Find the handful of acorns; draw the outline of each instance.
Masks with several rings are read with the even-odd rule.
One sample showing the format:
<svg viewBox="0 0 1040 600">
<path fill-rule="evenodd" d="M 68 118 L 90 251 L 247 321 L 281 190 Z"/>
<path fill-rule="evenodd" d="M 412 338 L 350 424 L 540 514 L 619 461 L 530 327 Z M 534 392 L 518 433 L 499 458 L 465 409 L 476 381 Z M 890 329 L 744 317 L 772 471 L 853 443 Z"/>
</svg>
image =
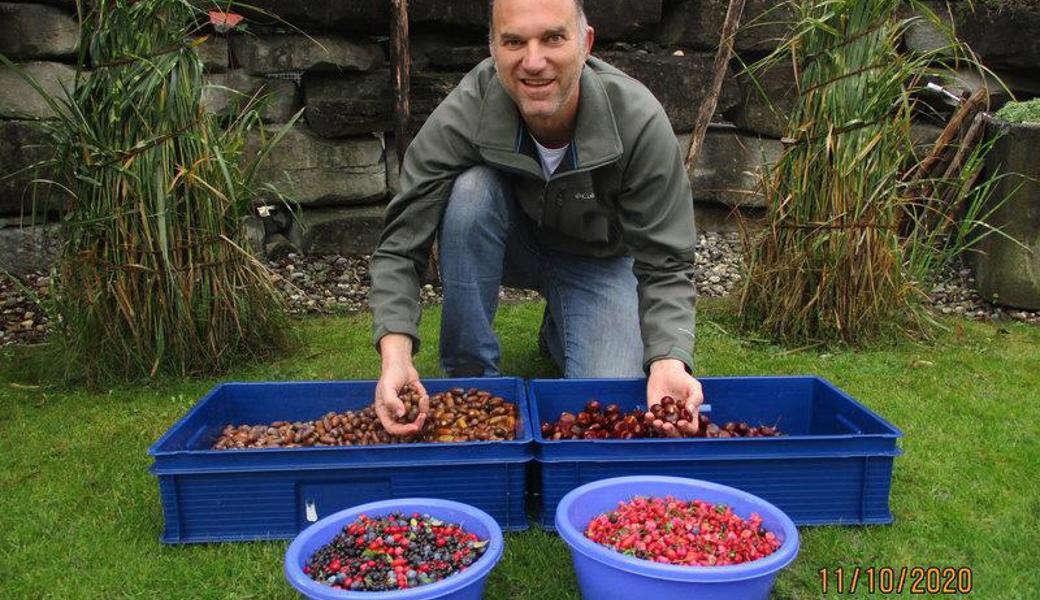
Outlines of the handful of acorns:
<svg viewBox="0 0 1040 600">
<path fill-rule="evenodd" d="M 587 402 L 584 410 L 575 415 L 564 411 L 556 423 L 546 422 L 541 425 L 542 436 L 548 440 L 588 439 L 703 438 L 760 437 L 774 437 L 782 435 L 775 426 L 751 426 L 744 422 L 728 422 L 722 428 L 712 422 L 704 413 L 693 417 L 686 408 L 669 395 L 646 411 L 637 408 L 624 415 L 616 404 L 610 404 L 603 410 L 599 401 L 593 399 Z M 694 431 L 693 418 L 698 418 L 699 427 Z"/>
<path fill-rule="evenodd" d="M 307 421 L 277 421 L 267 425 L 227 425 L 212 447 L 213 449 L 282 448 L 412 443 L 515 440 L 518 417 L 516 405 L 486 391 L 475 389 L 454 388 L 430 397 L 429 413 L 419 434 L 407 437 L 397 437 L 386 432 L 371 405 L 356 411 L 330 412 L 318 419 Z M 413 387 L 407 386 L 398 393 L 407 410 L 398 422 L 411 424 L 418 417 L 420 395 Z"/>
</svg>

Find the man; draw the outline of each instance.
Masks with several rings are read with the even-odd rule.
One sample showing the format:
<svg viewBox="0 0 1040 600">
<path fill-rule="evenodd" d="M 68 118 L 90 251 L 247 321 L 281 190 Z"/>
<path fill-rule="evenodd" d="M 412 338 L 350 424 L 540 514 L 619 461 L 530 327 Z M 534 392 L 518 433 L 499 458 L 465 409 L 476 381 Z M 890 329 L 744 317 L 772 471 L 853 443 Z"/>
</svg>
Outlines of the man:
<svg viewBox="0 0 1040 600">
<path fill-rule="evenodd" d="M 495 0 L 491 6 L 490 57 L 471 71 L 426 121 L 405 155 L 400 193 L 388 206 L 385 230 L 371 263 L 374 339 L 382 358 L 382 374 L 376 389 L 376 409 L 385 428 L 397 436 L 418 432 L 429 404 L 411 359 L 418 348 L 419 278 L 437 233 L 444 295 L 440 346 L 442 365 L 451 376 L 498 376 L 499 345 L 492 328 L 501 284 L 540 290 L 548 303 L 540 337 L 567 377 L 620 377 L 648 375 L 647 401 L 651 406 L 667 395 L 684 402 L 694 414 L 702 400 L 701 385 L 691 376 L 694 317 L 693 257 L 695 241 L 691 192 L 676 139 L 661 105 L 642 85 L 602 61 L 589 57 L 594 37 L 580 0 Z M 417 422 L 402 425 L 393 421 L 404 413 L 397 392 L 407 384 L 417 385 L 424 397 Z"/>
</svg>

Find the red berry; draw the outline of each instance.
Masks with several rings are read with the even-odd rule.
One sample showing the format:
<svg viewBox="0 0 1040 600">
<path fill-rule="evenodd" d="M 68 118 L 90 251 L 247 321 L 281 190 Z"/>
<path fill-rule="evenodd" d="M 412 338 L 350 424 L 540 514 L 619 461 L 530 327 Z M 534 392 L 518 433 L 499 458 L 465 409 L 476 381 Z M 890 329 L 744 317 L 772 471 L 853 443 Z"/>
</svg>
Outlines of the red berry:
<svg viewBox="0 0 1040 600">
<path fill-rule="evenodd" d="M 668 498 L 635 498 L 629 502 L 622 502 L 616 510 L 598 516 L 590 521 L 585 535 L 596 542 L 643 559 L 672 564 L 701 565 L 737 564 L 764 557 L 776 550 L 780 545 L 775 536 L 761 529 L 761 517 L 754 513 L 746 520 L 733 513 L 731 508 L 721 504 L 715 505 L 697 500 L 686 502 Z"/>
</svg>

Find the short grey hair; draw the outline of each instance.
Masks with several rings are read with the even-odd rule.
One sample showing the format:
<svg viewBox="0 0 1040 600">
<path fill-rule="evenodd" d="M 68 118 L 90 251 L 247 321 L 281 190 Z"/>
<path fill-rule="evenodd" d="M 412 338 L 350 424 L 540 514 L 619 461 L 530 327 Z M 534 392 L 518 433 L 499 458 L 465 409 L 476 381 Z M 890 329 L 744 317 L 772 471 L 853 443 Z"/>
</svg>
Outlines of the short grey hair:
<svg viewBox="0 0 1040 600">
<path fill-rule="evenodd" d="M 583 35 L 588 25 L 588 20 L 584 8 L 584 0 L 573 0 L 577 14 L 578 19 L 577 23 L 579 36 Z M 493 37 L 494 33 L 493 16 L 493 12 L 495 0 L 489 0 L 488 9 L 488 34 L 489 44 L 493 45 L 494 41 Z"/>
</svg>

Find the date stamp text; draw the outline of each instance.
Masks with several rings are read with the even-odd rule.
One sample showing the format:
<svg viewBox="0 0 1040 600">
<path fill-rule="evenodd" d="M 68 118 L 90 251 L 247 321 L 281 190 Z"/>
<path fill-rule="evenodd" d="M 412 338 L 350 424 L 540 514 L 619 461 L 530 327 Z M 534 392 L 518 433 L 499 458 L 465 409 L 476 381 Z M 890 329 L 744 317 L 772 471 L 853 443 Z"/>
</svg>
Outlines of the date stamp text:
<svg viewBox="0 0 1040 600">
<path fill-rule="evenodd" d="M 858 592 L 872 594 L 950 595 L 965 595 L 972 592 L 973 584 L 973 573 L 970 567 L 905 566 L 897 567 L 855 567 L 824 568 L 819 570 L 821 593 L 854 594 Z"/>
</svg>

